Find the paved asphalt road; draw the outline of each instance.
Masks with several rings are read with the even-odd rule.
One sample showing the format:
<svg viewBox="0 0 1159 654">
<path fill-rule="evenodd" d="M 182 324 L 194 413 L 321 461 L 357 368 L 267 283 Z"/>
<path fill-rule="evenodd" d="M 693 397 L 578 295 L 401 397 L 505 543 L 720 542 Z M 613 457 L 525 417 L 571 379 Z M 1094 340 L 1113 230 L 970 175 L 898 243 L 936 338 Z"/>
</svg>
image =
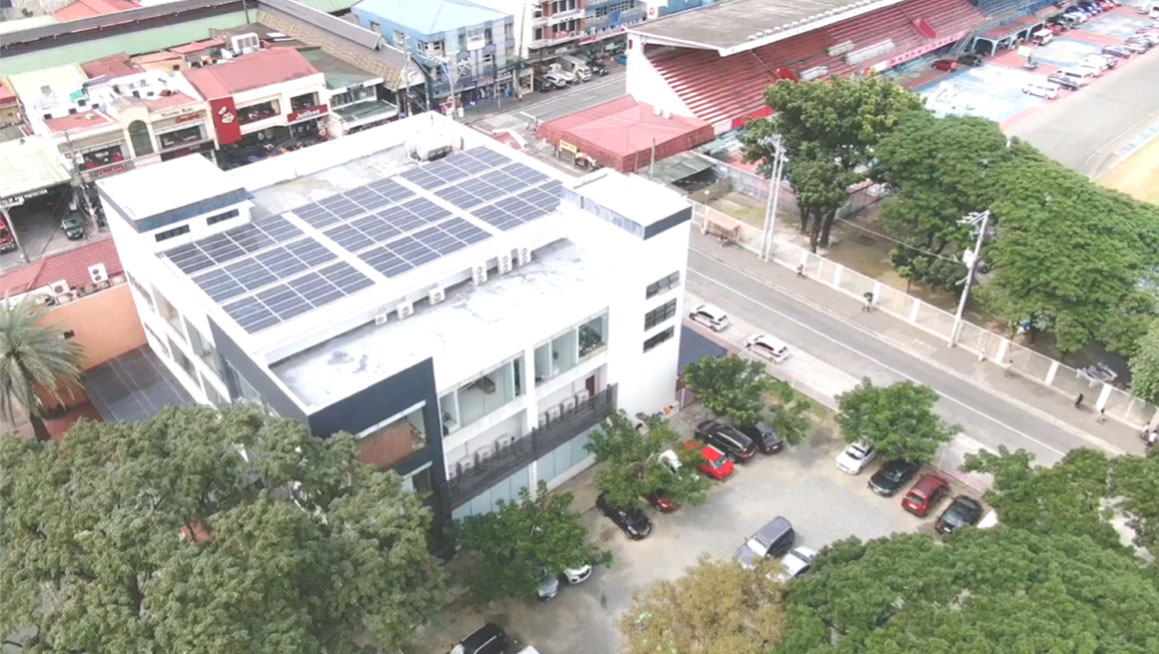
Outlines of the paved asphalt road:
<svg viewBox="0 0 1159 654">
<path fill-rule="evenodd" d="M 948 421 L 962 426 L 965 434 L 996 451 L 998 445 L 1029 450 L 1043 463 L 1054 463 L 1068 450 L 1079 447 L 1092 447 L 1092 442 L 1069 430 L 1061 429 L 1057 421 L 1032 412 L 1002 396 L 947 371 L 929 360 L 912 355 L 856 324 L 857 312 L 843 317 L 835 317 L 814 307 L 773 285 L 765 283 L 694 249 L 689 260 L 688 289 L 696 295 L 709 298 L 728 313 L 767 330 L 793 347 L 858 378 L 867 377 L 880 384 L 911 380 L 931 386 L 943 396 L 938 405 L 939 412 Z"/>
<path fill-rule="evenodd" d="M 1008 131 L 1012 135 L 1025 139 L 1056 160 L 1085 175 L 1096 177 L 1117 163 L 1120 158 L 1116 153 L 1146 128 L 1159 123 L 1159 47 L 1107 73 L 1077 93 L 1052 103 L 1017 123 Z"/>
</svg>

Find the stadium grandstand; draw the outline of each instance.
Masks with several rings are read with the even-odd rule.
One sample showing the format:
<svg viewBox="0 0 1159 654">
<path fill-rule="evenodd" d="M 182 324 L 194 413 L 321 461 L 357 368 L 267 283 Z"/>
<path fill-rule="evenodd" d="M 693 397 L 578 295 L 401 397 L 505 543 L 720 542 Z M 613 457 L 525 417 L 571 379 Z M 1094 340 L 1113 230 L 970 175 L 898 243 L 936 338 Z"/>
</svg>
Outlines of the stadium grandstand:
<svg viewBox="0 0 1159 654">
<path fill-rule="evenodd" d="M 741 126 L 745 120 L 770 114 L 763 100 L 763 90 L 780 80 L 801 81 L 837 75 L 861 75 L 880 73 L 941 51 L 959 51 L 1000 26 L 1012 25 L 1011 43 L 1035 28 L 1035 9 L 1055 3 L 1037 0 L 733 0 L 651 21 L 629 30 L 628 92 L 638 100 L 675 115 L 698 118 L 713 125 L 717 134 Z"/>
</svg>

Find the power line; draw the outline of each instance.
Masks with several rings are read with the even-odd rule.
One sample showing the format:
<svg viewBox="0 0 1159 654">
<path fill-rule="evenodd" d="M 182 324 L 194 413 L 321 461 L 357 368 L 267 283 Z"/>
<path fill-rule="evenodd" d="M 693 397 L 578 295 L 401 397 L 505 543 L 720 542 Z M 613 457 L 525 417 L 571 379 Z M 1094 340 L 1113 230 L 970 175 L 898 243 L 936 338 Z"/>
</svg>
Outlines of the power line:
<svg viewBox="0 0 1159 654">
<path fill-rule="evenodd" d="M 918 247 L 900 240 L 887 234 L 873 230 L 855 223 L 846 218 L 839 218 L 836 218 L 836 220 L 856 229 L 898 244 L 912 250 L 926 254 L 935 258 L 954 263 L 964 265 L 960 260 L 930 251 L 924 248 Z"/>
</svg>

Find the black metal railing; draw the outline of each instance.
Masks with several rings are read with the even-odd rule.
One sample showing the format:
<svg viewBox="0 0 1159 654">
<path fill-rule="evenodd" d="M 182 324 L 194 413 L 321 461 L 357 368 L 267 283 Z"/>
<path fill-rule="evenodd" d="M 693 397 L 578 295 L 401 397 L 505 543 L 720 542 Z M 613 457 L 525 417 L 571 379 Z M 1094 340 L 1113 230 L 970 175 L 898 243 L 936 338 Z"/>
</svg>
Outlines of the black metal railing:
<svg viewBox="0 0 1159 654">
<path fill-rule="evenodd" d="M 445 483 L 443 495 L 452 509 L 462 505 L 478 494 L 561 445 L 610 416 L 616 406 L 616 385 L 611 385 L 602 391 L 533 429 L 530 433 L 516 440 L 510 445 L 498 450 L 492 457 L 478 462 L 473 468 L 458 473 L 455 478 Z"/>
</svg>

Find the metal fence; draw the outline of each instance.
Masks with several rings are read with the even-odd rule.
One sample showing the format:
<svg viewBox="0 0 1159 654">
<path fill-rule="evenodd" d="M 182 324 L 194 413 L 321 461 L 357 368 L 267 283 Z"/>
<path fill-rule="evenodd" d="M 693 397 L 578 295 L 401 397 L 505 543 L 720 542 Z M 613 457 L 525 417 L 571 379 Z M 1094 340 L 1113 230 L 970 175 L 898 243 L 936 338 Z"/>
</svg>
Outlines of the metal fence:
<svg viewBox="0 0 1159 654">
<path fill-rule="evenodd" d="M 1069 397 L 1076 397 L 1080 391 L 1096 410 L 1102 409 L 1106 416 L 1135 428 L 1159 420 L 1157 408 L 1123 390 L 1088 377 L 1079 371 L 1012 341 L 1006 336 L 962 320 L 954 346 L 978 355 L 979 359 L 1001 366 L 1007 374 L 1017 374 Z M 780 238 L 776 238 L 770 260 L 862 301 L 865 293 L 872 292 L 876 309 L 940 338 L 949 344 L 954 330 L 954 315 L 893 287 L 886 285 Z M 762 230 L 738 221 L 736 244 L 758 255 L 762 240 Z M 725 215 L 711 208 L 694 202 L 693 222 L 704 231 L 706 218 L 712 214 Z M 868 187 L 857 194 L 858 202 L 876 201 Z"/>
</svg>

